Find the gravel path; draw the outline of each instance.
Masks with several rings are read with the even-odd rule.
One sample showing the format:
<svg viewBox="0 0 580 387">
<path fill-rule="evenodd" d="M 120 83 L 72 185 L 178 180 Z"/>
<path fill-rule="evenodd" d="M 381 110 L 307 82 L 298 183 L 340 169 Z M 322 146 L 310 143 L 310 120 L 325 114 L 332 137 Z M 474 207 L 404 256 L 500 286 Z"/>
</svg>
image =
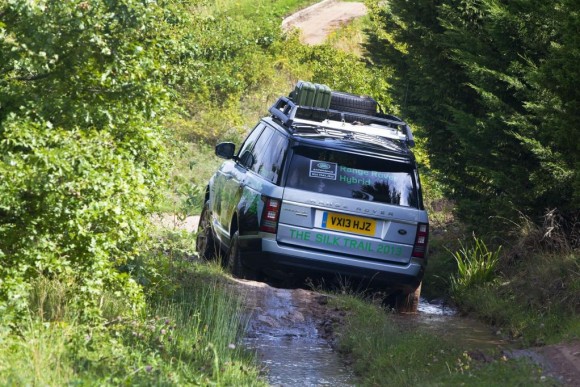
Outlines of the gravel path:
<svg viewBox="0 0 580 387">
<path fill-rule="evenodd" d="M 282 27 L 285 31 L 295 28 L 301 30 L 302 41 L 306 44 L 314 45 L 323 43 L 328 34 L 342 25 L 346 24 L 355 18 L 363 16 L 367 13 L 367 9 L 363 2 L 342 2 L 334 0 L 325 0 L 310 7 L 304 9 L 284 19 L 282 23 Z"/>
</svg>

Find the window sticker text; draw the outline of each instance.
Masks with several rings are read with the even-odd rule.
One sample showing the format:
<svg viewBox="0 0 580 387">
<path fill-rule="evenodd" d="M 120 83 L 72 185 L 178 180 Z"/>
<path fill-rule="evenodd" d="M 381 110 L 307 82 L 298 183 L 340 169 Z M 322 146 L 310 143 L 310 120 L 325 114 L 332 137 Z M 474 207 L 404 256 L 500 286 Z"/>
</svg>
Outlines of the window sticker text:
<svg viewBox="0 0 580 387">
<path fill-rule="evenodd" d="M 332 180 L 336 180 L 337 176 L 337 170 L 338 166 L 337 163 L 333 163 L 329 162 L 314 160 L 310 160 L 309 178 L 310 177 L 320 178 Z"/>
</svg>

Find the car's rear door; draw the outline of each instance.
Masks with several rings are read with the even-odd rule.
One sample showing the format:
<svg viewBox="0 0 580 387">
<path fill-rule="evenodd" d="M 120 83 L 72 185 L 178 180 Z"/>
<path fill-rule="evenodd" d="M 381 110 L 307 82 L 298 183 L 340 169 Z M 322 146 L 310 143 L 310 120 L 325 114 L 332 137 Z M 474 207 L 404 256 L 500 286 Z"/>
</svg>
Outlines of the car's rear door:
<svg viewBox="0 0 580 387">
<path fill-rule="evenodd" d="M 418 224 L 427 222 L 427 215 L 419 206 L 418 189 L 412 162 L 402 160 L 392 160 L 310 146 L 299 146 L 294 149 L 288 172 L 283 198 L 277 236 L 277 242 L 303 248 L 348 255 L 352 257 L 405 264 L 409 262 L 412 255 Z"/>
<path fill-rule="evenodd" d="M 214 191 L 212 206 L 212 212 L 215 229 L 219 240 L 226 245 L 229 243 L 231 219 L 240 199 L 242 189 L 247 171 L 247 164 L 251 163 L 250 159 L 255 145 L 263 131 L 265 126 L 259 123 L 248 136 L 242 145 L 239 151 L 236 159 L 229 160 L 223 163 L 215 175 L 213 187 Z"/>
</svg>

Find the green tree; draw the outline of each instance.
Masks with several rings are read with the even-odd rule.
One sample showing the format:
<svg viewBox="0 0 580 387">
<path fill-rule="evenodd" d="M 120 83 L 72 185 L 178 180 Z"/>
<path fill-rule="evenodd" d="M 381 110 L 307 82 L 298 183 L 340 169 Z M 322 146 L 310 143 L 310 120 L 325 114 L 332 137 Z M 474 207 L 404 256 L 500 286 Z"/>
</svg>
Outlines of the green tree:
<svg viewBox="0 0 580 387">
<path fill-rule="evenodd" d="M 29 281 L 40 274 L 71 283 L 72 298 L 86 317 L 96 317 L 104 291 L 117 292 L 139 308 L 141 301 L 140 287 L 127 275 L 120 272 L 117 268 L 137 253 L 138 242 L 142 239 L 148 213 L 163 181 L 165 162 L 161 117 L 171 105 L 171 96 L 178 85 L 192 75 L 187 65 L 191 61 L 181 28 L 189 23 L 182 8 L 190 2 L 134 0 L 67 1 L 51 0 L 0 0 L 0 181 L 0 313 L 8 322 L 25 312 Z"/>
<path fill-rule="evenodd" d="M 549 9 L 550 17 L 558 33 L 556 38 L 550 41 L 547 56 L 538 65 L 530 80 L 534 87 L 535 92 L 526 107 L 536 122 L 540 123 L 542 131 L 549 141 L 554 144 L 558 159 L 564 160 L 560 169 L 561 176 L 573 181 L 572 189 L 566 185 L 564 193 L 571 198 L 571 208 L 580 208 L 580 91 L 577 86 L 580 82 L 580 41 L 578 34 L 580 27 L 580 0 L 565 0 L 554 4 L 553 9 Z M 538 150 L 541 156 L 541 148 L 531 147 Z M 549 161 L 548 156 L 541 159 Z"/>
<path fill-rule="evenodd" d="M 573 32 L 577 22 L 577 5 L 572 1 L 544 2 L 533 0 L 501 1 L 497 0 L 393 1 L 384 6 L 375 3 L 371 9 L 375 26 L 370 47 L 376 62 L 393 69 L 394 75 L 390 81 L 395 99 L 405 114 L 424 130 L 433 167 L 440 171 L 451 195 L 458 199 L 460 212 L 475 223 L 491 215 L 511 216 L 518 210 L 534 217 L 555 206 L 571 212 L 578 208 L 578 199 L 573 200 L 573 181 L 578 178 L 576 142 L 572 146 L 565 138 L 576 138 L 577 99 L 574 95 L 564 91 L 573 89 L 567 78 L 574 77 L 574 46 L 578 41 Z M 561 71 L 553 72 L 549 64 L 563 60 L 569 67 L 557 66 Z"/>
</svg>

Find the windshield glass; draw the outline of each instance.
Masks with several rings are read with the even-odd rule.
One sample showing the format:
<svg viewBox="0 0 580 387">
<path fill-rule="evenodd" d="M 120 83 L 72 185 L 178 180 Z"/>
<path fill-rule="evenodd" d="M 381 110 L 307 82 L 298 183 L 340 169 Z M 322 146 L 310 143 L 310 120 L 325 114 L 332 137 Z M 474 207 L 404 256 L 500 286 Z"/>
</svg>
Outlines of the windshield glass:
<svg viewBox="0 0 580 387">
<path fill-rule="evenodd" d="M 331 195 L 418 208 L 418 198 L 412 165 L 388 161 L 361 155 L 350 154 L 327 149 L 321 149 L 309 147 L 297 147 L 294 152 L 289 171 L 286 186 L 299 189 Z"/>
</svg>

